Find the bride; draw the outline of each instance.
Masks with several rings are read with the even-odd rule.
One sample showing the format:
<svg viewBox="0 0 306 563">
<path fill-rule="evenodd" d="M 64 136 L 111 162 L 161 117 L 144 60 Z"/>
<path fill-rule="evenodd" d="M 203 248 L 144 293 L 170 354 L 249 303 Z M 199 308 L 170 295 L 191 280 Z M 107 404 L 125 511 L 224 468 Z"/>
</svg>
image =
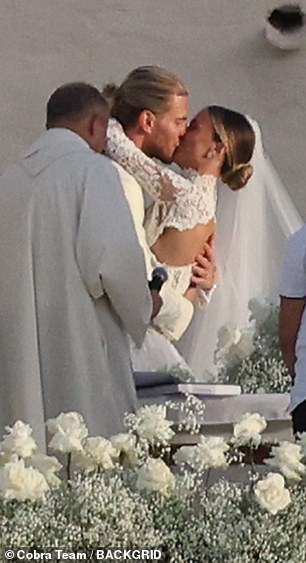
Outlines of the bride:
<svg viewBox="0 0 306 563">
<path fill-rule="evenodd" d="M 150 159 L 127 138 L 118 122 L 111 120 L 108 135 L 108 153 L 131 173 L 141 185 L 155 200 L 148 210 L 145 224 L 148 242 L 159 263 L 166 267 L 173 286 L 183 293 L 189 288 L 192 262 L 214 232 L 217 197 L 216 178 L 205 175 L 200 176 L 196 171 L 204 153 L 212 148 L 224 154 L 224 162 L 221 168 L 221 180 L 234 191 L 246 185 L 253 173 L 253 167 L 250 163 L 256 138 L 256 154 L 261 143 L 258 126 L 239 113 L 216 106 L 211 106 L 200 112 L 193 120 L 173 159 L 179 167 L 175 172 Z M 213 353 L 215 348 L 218 328 L 230 320 L 245 324 L 247 320 L 247 307 L 246 296 L 254 297 L 254 283 L 249 283 L 252 278 L 252 268 L 244 262 L 249 254 L 244 252 L 243 242 L 254 228 L 252 252 L 262 245 L 266 248 L 263 232 L 254 225 L 250 228 L 250 215 L 254 210 L 257 217 L 261 210 L 253 206 L 246 209 L 245 230 L 237 230 L 237 213 L 240 193 L 233 194 L 223 186 L 219 187 L 217 211 L 218 221 L 217 240 L 219 269 L 221 273 L 218 288 L 209 307 L 205 312 L 198 309 L 191 327 L 180 344 L 180 349 L 198 379 L 205 379 L 205 373 L 213 368 Z M 168 369 L 176 365 L 186 370 L 187 366 L 171 344 L 151 328 L 143 347 L 140 351 L 133 347 L 132 352 L 134 369 L 138 371 Z M 257 263 L 257 277 L 261 278 L 263 262 Z M 205 302 L 200 293 L 196 297 L 200 306 Z M 270 279 L 270 272 L 266 269 L 266 276 Z M 167 201 L 161 201 L 166 193 Z M 256 289 L 262 289 L 258 281 Z"/>
<path fill-rule="evenodd" d="M 221 182 L 219 186 L 216 219 L 218 226 L 216 241 L 216 248 L 218 263 L 218 287 L 208 308 L 203 312 L 196 310 L 190 326 L 178 344 L 178 348 L 190 366 L 197 380 L 205 381 L 217 378 L 217 370 L 214 360 L 214 353 L 216 348 L 218 332 L 221 326 L 231 324 L 242 329 L 248 327 L 250 313 L 248 305 L 251 298 L 267 299 L 278 303 L 280 277 L 286 241 L 290 235 L 299 229 L 304 223 L 281 180 L 264 150 L 260 128 L 256 121 L 248 117 L 254 131 L 256 141 L 252 159 L 253 173 L 248 183 L 247 189 L 231 194 Z"/>
</svg>

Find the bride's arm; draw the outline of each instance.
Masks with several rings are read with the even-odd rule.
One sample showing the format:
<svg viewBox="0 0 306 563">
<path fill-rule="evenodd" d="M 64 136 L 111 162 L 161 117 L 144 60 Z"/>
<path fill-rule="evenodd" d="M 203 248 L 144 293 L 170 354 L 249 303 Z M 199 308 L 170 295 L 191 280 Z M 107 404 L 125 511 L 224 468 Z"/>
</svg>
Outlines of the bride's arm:
<svg viewBox="0 0 306 563">
<path fill-rule="evenodd" d="M 200 176 L 196 173 L 190 178 L 184 177 L 150 158 L 140 149 L 126 136 L 120 123 L 114 119 L 110 119 L 107 132 L 107 139 L 106 154 L 121 165 L 125 170 L 131 174 L 145 191 L 156 201 L 172 202 L 181 198 L 185 198 L 187 193 L 193 190 L 200 177 L 201 186 L 205 185 L 205 180 L 207 177 L 207 184 L 211 183 L 212 175 L 204 175 Z"/>
</svg>

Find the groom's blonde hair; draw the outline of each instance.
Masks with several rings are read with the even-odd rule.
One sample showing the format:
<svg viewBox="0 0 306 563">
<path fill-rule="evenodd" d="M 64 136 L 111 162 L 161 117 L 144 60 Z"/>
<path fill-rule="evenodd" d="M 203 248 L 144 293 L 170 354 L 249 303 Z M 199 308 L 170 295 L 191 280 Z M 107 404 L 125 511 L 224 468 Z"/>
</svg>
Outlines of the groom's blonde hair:
<svg viewBox="0 0 306 563">
<path fill-rule="evenodd" d="M 116 118 L 125 128 L 131 127 L 135 125 L 140 114 L 143 110 L 148 110 L 156 115 L 160 115 L 168 111 L 170 103 L 170 98 L 172 95 L 187 96 L 188 92 L 186 87 L 182 81 L 173 73 L 159 66 L 142 66 L 131 71 L 119 87 L 113 84 L 109 84 L 104 87 L 102 94 L 109 102 L 112 116 Z"/>
</svg>

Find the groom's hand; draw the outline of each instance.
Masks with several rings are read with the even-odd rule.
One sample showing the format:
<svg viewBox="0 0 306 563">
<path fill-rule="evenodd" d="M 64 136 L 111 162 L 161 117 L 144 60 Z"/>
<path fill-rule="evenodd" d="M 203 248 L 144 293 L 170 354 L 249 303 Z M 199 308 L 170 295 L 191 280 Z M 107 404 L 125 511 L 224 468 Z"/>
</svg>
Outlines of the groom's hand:
<svg viewBox="0 0 306 563">
<path fill-rule="evenodd" d="M 203 290 L 208 290 L 212 289 L 215 285 L 217 280 L 217 271 L 215 255 L 215 249 L 213 236 L 210 241 L 204 245 L 203 252 L 196 257 L 196 261 L 193 266 L 192 273 L 193 273 L 191 281 L 192 285 L 197 288 Z"/>
</svg>

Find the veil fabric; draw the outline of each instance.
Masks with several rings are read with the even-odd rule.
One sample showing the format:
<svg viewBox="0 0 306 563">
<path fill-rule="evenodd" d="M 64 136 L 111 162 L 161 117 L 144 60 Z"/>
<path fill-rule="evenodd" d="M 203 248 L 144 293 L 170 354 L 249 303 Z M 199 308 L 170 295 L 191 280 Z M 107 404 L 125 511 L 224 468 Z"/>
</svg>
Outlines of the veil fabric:
<svg viewBox="0 0 306 563">
<path fill-rule="evenodd" d="M 285 243 L 288 237 L 303 225 L 303 221 L 296 209 L 287 191 L 269 159 L 264 152 L 259 125 L 252 119 L 248 118 L 254 130 L 256 139 L 252 162 L 253 174 L 246 187 L 236 192 L 221 184 L 218 191 L 216 239 L 216 250 L 218 269 L 218 278 L 217 287 L 211 300 L 205 311 L 197 310 L 190 326 L 177 346 L 191 368 L 197 380 L 204 381 L 217 374 L 214 363 L 214 352 L 216 347 L 218 330 L 223 325 L 231 324 L 243 329 L 248 325 L 249 317 L 248 303 L 251 297 L 277 299 Z"/>
</svg>

